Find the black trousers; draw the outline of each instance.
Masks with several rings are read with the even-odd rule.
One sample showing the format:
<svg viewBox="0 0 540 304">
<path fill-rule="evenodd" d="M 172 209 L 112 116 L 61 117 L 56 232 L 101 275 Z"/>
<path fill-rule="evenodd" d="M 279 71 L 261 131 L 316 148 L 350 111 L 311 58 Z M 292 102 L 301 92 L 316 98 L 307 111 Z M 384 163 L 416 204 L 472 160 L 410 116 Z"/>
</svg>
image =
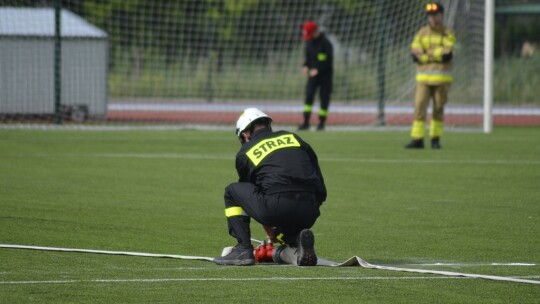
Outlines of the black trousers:
<svg viewBox="0 0 540 304">
<path fill-rule="evenodd" d="M 313 105 L 316 93 L 319 88 L 320 102 L 321 102 L 320 107 L 323 110 L 327 111 L 329 106 L 332 90 L 332 75 L 320 75 L 313 77 L 309 77 L 306 86 L 306 95 L 305 104 L 311 106 Z"/>
<path fill-rule="evenodd" d="M 310 192 L 284 192 L 267 195 L 259 191 L 257 187 L 250 183 L 231 183 L 225 190 L 224 196 L 226 209 L 237 207 L 241 207 L 244 212 L 242 215 L 237 214 L 227 217 L 229 234 L 238 240 L 238 243 L 244 246 L 251 246 L 250 218 L 254 219 L 261 224 L 276 228 L 276 235 L 282 235 L 280 239 L 285 243 L 292 246 L 296 246 L 296 240 L 300 231 L 312 227 L 320 214 L 320 204 L 317 200 L 314 193 Z"/>
</svg>

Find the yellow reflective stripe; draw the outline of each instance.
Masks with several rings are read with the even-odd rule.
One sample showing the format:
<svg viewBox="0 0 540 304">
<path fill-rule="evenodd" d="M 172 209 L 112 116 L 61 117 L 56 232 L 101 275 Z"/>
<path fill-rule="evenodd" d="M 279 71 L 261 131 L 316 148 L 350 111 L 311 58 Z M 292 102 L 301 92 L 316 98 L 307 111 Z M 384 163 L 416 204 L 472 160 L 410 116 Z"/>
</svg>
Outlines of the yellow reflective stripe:
<svg viewBox="0 0 540 304">
<path fill-rule="evenodd" d="M 324 53 L 318 53 L 317 56 L 318 61 L 326 61 L 327 59 L 327 55 Z"/>
<path fill-rule="evenodd" d="M 312 112 L 312 105 L 309 105 L 305 104 L 304 107 L 304 112 Z"/>
<path fill-rule="evenodd" d="M 443 36 L 439 35 L 429 35 L 429 41 L 431 45 L 438 45 L 442 44 Z"/>
<path fill-rule="evenodd" d="M 433 56 L 436 61 L 442 61 L 443 47 L 438 47 L 436 48 L 435 48 L 433 52 Z"/>
<path fill-rule="evenodd" d="M 411 137 L 415 139 L 420 139 L 424 138 L 425 132 L 426 122 L 424 121 L 414 120 L 412 125 L 411 132 Z"/>
<path fill-rule="evenodd" d="M 247 156 L 253 163 L 256 166 L 267 156 L 273 152 L 280 149 L 287 148 L 296 147 L 300 147 L 300 144 L 293 134 L 286 134 L 280 136 L 263 140 L 258 143 L 245 153 Z"/>
<path fill-rule="evenodd" d="M 423 49 L 428 49 L 430 45 L 430 37 L 428 36 L 422 36 L 420 39 L 422 46 Z"/>
<path fill-rule="evenodd" d="M 225 213 L 226 217 L 238 216 L 242 215 L 246 215 L 246 214 L 241 207 L 230 207 L 225 209 Z"/>
<path fill-rule="evenodd" d="M 451 34 L 449 34 L 443 38 L 443 46 L 448 47 L 453 47 L 455 43 L 456 40 L 455 35 Z"/>
<path fill-rule="evenodd" d="M 430 137 L 441 137 L 443 133 L 444 123 L 441 121 L 436 120 L 432 119 L 430 123 Z"/>
<path fill-rule="evenodd" d="M 456 41 L 455 35 L 451 33 L 443 36 L 439 35 L 426 35 L 419 37 L 415 37 L 412 44 L 411 43 L 411 48 L 420 48 L 427 49 L 435 45 L 441 45 L 447 47 L 453 47 Z"/>
<path fill-rule="evenodd" d="M 327 117 L 328 113 L 328 110 L 320 109 L 319 112 L 319 116 L 323 117 Z"/>
<path fill-rule="evenodd" d="M 420 73 L 416 75 L 416 81 L 419 82 L 426 82 L 449 83 L 453 81 L 453 77 L 450 75 L 432 74 Z"/>
<path fill-rule="evenodd" d="M 279 233 L 276 237 L 276 240 L 281 244 L 285 244 L 285 243 L 282 238 L 283 238 L 284 234 L 283 233 Z"/>
<path fill-rule="evenodd" d="M 420 38 L 417 34 L 417 36 L 415 36 L 412 43 L 411 44 L 411 48 L 414 49 L 422 49 L 422 44 L 420 42 Z"/>
</svg>

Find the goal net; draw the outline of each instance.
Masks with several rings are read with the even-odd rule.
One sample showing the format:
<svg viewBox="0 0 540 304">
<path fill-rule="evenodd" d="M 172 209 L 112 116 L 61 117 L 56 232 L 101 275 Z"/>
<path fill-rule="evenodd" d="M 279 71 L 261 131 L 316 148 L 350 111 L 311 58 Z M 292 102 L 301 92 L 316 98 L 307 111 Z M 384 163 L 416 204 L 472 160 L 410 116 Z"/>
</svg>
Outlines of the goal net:
<svg viewBox="0 0 540 304">
<path fill-rule="evenodd" d="M 295 125 L 301 123 L 306 79 L 301 72 L 304 48 L 301 33 L 301 24 L 308 19 L 316 21 L 334 46 L 334 86 L 327 124 L 329 128 L 342 126 L 409 125 L 412 119 L 416 70 L 408 50 L 415 32 L 428 21 L 423 10 L 425 1 L 284 0 L 189 0 L 61 1 L 61 43 L 56 42 L 54 0 L 44 1 L 12 0 L 0 9 L 0 71 L 2 78 L 0 85 L 0 116 L 3 122 L 32 119 L 45 119 L 53 113 L 61 113 L 63 121 L 109 122 L 231 125 L 244 108 L 254 106 L 268 112 L 278 124 Z M 484 59 L 484 0 L 456 1 L 441 1 L 445 6 L 445 24 L 455 31 L 457 39 L 454 55 L 454 78 L 445 115 L 446 126 L 469 126 L 481 128 L 483 111 Z M 59 44 L 61 51 L 55 57 L 55 51 Z M 317 97 L 314 110 L 319 106 Z"/>
</svg>

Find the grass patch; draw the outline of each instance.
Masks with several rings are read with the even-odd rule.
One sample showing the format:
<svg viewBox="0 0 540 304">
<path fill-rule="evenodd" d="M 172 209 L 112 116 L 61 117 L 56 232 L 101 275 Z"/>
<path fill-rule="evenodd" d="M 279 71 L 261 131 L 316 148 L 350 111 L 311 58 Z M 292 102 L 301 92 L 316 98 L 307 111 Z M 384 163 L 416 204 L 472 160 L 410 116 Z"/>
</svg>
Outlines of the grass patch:
<svg viewBox="0 0 540 304">
<path fill-rule="evenodd" d="M 318 255 L 338 262 L 356 254 L 373 263 L 396 265 L 444 262 L 460 263 L 464 266 L 416 266 L 420 268 L 539 279 L 540 271 L 540 244 L 537 240 L 540 230 L 538 181 L 540 177 L 540 138 L 536 128 L 497 128 L 492 135 L 447 132 L 441 150 L 406 151 L 401 147 L 408 139 L 407 132 L 344 132 L 300 133 L 318 152 L 329 193 L 328 201 L 322 206 L 322 216 L 314 227 Z M 237 178 L 234 169 L 234 156 L 239 147 L 237 140 L 226 131 L 67 131 L 0 130 L 0 238 L 4 244 L 12 244 L 210 256 L 220 255 L 221 249 L 234 243 L 227 232 L 223 209 L 223 188 Z M 326 302 L 353 303 L 439 302 L 448 303 L 537 303 L 540 290 L 534 285 L 471 279 L 450 279 L 437 276 L 352 268 L 270 266 L 240 267 L 221 267 L 208 262 L 5 249 L 1 249 L 0 296 L 6 303 L 37 302 L 72 303 L 120 302 L 139 303 L 157 302 L 170 303 L 235 303 L 268 299 L 290 303 Z M 537 266 L 489 266 L 493 262 L 528 262 Z M 253 223 L 253 237 L 263 238 L 263 230 Z"/>
</svg>

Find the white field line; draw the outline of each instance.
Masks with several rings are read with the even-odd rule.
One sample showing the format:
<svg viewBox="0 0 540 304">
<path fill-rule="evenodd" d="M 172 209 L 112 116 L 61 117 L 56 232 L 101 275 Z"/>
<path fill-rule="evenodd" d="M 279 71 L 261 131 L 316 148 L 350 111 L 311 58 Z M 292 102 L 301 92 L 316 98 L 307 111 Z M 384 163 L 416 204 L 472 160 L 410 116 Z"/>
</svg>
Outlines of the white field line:
<svg viewBox="0 0 540 304">
<path fill-rule="evenodd" d="M 149 278 L 127 279 L 101 279 L 79 280 L 43 280 L 21 281 L 0 281 L 0 285 L 13 285 L 36 284 L 59 284 L 82 283 L 130 283 L 145 282 L 149 283 L 170 282 L 211 282 L 252 281 L 333 281 L 337 280 L 342 281 L 350 281 L 354 280 L 359 281 L 396 280 L 440 280 L 463 279 L 471 279 L 468 277 L 454 277 L 420 276 L 391 276 L 387 277 L 377 276 L 371 276 L 369 277 L 273 277 L 265 278 L 261 277 L 251 278 Z M 538 278 L 538 276 L 526 276 L 525 278 Z"/>
<path fill-rule="evenodd" d="M 373 159 L 351 158 L 326 158 L 325 157 L 321 158 L 322 161 L 339 162 L 348 162 L 366 163 L 403 164 L 458 164 L 497 165 L 540 165 L 540 160 L 536 161 L 537 160 L 444 160 L 440 159 L 430 160 L 423 160 L 401 159 Z"/>
<path fill-rule="evenodd" d="M 362 158 L 345 158 L 323 157 L 319 157 L 319 160 L 325 162 L 335 162 L 385 164 L 459 164 L 482 165 L 540 165 L 540 160 L 451 160 L 435 159 L 431 160 L 415 159 L 384 159 Z M 152 159 L 168 159 L 209 160 L 225 160 L 229 161 L 234 159 L 234 155 L 225 155 L 193 153 L 113 153 L 91 154 L 52 154 L 40 153 L 32 155 L 39 157 L 93 157 L 116 158 L 129 158 Z"/>
<path fill-rule="evenodd" d="M 204 282 L 215 281 L 294 281 L 312 281 L 349 280 L 430 280 L 453 279 L 467 279 L 464 277 L 448 277 L 413 276 L 409 277 L 272 277 L 266 278 L 262 277 L 250 278 L 156 278 L 122 279 L 104 279 L 82 280 L 45 280 L 41 281 L 37 280 L 29 281 L 0 281 L 0 285 L 35 284 L 57 284 L 80 283 L 115 283 L 138 282 L 196 282 L 200 281 Z"/>
<path fill-rule="evenodd" d="M 403 266 L 405 265 L 412 266 L 442 266 L 463 267 L 467 267 L 488 266 L 536 266 L 536 264 L 534 263 L 521 263 L 511 262 L 507 263 L 503 262 L 485 263 L 442 263 L 439 262 L 435 263 L 415 263 L 399 264 Z"/>
<path fill-rule="evenodd" d="M 153 154 L 148 154 L 128 153 L 126 154 L 109 153 L 105 154 L 95 154 L 90 156 L 113 158 L 148 158 L 153 159 L 151 158 L 162 159 L 191 159 L 214 160 L 230 160 L 234 158 L 234 156 L 206 154 L 184 153 L 175 153 Z"/>
<path fill-rule="evenodd" d="M 338 162 L 348 162 L 364 163 L 405 164 L 467 164 L 490 165 L 540 165 L 540 160 L 442 160 L 440 159 L 430 160 L 394 159 L 374 159 L 352 158 L 319 157 L 319 161 Z M 207 154 L 181 153 L 165 153 L 161 154 L 157 153 L 153 154 L 137 153 L 107 153 L 103 154 L 97 154 L 91 155 L 97 157 L 122 158 L 133 158 L 180 159 L 232 160 L 234 156 Z M 80 157 L 84 155 L 76 155 Z"/>
</svg>

